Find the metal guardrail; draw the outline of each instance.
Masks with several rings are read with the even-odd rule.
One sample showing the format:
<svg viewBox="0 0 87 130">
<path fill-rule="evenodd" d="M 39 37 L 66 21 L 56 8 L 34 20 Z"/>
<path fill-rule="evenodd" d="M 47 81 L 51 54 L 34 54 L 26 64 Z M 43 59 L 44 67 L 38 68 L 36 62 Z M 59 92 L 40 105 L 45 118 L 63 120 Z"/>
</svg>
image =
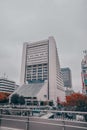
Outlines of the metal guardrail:
<svg viewBox="0 0 87 130">
<path fill-rule="evenodd" d="M 4 108 L 0 108 L 0 114 L 1 112 L 0 117 L 0 121 L 2 120 L 6 121 L 5 120 L 14 122 L 17 121 L 22 123 L 22 122 L 26 124 L 26 130 L 32 130 L 30 129 L 29 128 L 29 127 L 31 123 L 34 124 L 43 125 L 54 126 L 54 127 L 58 126 L 62 128 L 64 130 L 66 129 L 67 130 L 66 128 L 69 128 L 73 130 L 75 129 L 84 130 L 86 129 L 87 130 L 87 123 L 84 119 L 84 121 L 81 121 L 77 120 L 77 121 L 74 119 L 69 119 L 65 118 L 65 114 L 69 114 L 67 113 L 72 114 L 83 115 L 83 116 L 87 115 L 87 112 L 70 111 L 65 111 L 49 110 L 39 110 L 39 112 L 44 112 L 45 114 L 50 112 L 56 114 L 56 113 L 60 114 L 59 113 L 61 114 L 61 118 L 50 119 L 46 119 L 46 120 L 45 122 L 42 118 L 38 117 L 33 116 L 35 117 L 32 116 L 34 115 L 30 113 L 35 112 L 31 109 L 15 109 L 7 108 L 9 109 Z M 21 115 L 16 115 L 12 114 L 13 115 L 7 115 L 2 112 L 6 110 L 7 110 L 11 112 L 11 111 L 16 112 L 21 112 Z M 28 112 L 26 113 L 28 114 L 23 116 L 22 114 L 23 114 L 22 112 Z M 1 122 L 0 125 L 2 125 Z M 57 120 L 57 124 L 56 122 Z"/>
</svg>

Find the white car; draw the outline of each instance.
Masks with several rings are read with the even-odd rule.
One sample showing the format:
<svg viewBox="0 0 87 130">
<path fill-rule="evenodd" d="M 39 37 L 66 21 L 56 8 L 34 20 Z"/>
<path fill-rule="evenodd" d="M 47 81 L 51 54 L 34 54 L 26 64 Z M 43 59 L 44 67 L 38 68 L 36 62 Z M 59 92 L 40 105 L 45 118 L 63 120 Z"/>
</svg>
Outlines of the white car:
<svg viewBox="0 0 87 130">
<path fill-rule="evenodd" d="M 82 115 L 76 115 L 76 120 L 79 121 L 84 121 L 84 116 Z"/>
</svg>

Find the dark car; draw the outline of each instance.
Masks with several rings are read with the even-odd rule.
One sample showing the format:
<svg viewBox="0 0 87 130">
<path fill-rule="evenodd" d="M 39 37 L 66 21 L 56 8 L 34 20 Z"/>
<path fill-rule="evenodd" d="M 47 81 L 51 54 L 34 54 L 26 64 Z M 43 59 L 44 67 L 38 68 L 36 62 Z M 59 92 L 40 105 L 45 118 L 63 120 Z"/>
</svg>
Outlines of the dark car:
<svg viewBox="0 0 87 130">
<path fill-rule="evenodd" d="M 65 118 L 72 119 L 73 119 L 73 114 L 71 113 L 65 113 Z"/>
</svg>

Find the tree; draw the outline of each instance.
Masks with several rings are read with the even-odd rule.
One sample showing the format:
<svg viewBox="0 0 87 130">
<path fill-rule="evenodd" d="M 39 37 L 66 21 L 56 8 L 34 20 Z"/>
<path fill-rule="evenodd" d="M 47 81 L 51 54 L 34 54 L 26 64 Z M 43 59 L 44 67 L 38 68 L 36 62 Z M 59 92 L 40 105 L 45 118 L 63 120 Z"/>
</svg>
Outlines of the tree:
<svg viewBox="0 0 87 130">
<path fill-rule="evenodd" d="M 21 105 L 25 104 L 25 100 L 23 96 L 19 96 L 18 94 L 13 94 L 11 97 L 11 103 L 16 104 L 20 104 Z"/>
<path fill-rule="evenodd" d="M 87 111 L 87 96 L 79 93 L 74 93 L 68 96 L 66 96 L 66 102 L 61 103 L 67 108 L 71 110 L 73 109 L 74 110 L 83 111 Z"/>
<path fill-rule="evenodd" d="M 71 110 L 82 111 L 87 112 L 87 95 L 85 95 L 78 93 L 74 93 L 69 96 L 66 96 L 66 102 L 61 103 L 69 110 Z M 87 120 L 87 114 L 84 115 L 86 122 Z"/>
<path fill-rule="evenodd" d="M 19 104 L 21 105 L 25 104 L 25 100 L 23 96 L 20 96 L 19 99 Z"/>
<path fill-rule="evenodd" d="M 13 94 L 11 97 L 11 103 L 15 104 L 19 104 L 19 95 L 17 94 Z"/>
<path fill-rule="evenodd" d="M 0 92 L 0 103 L 4 103 L 8 102 L 8 98 L 10 94 L 8 93 Z"/>
</svg>

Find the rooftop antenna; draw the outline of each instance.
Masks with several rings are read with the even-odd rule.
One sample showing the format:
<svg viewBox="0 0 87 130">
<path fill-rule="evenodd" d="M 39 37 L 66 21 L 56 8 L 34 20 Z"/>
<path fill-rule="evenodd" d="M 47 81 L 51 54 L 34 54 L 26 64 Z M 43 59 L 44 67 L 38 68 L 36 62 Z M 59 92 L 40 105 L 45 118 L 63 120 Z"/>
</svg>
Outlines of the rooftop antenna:
<svg viewBox="0 0 87 130">
<path fill-rule="evenodd" d="M 3 76 L 4 80 L 6 77 L 6 73 L 4 73 Z"/>
<path fill-rule="evenodd" d="M 8 76 L 5 77 L 8 79 Z"/>
<path fill-rule="evenodd" d="M 4 79 L 6 75 L 4 72 Z"/>
</svg>

